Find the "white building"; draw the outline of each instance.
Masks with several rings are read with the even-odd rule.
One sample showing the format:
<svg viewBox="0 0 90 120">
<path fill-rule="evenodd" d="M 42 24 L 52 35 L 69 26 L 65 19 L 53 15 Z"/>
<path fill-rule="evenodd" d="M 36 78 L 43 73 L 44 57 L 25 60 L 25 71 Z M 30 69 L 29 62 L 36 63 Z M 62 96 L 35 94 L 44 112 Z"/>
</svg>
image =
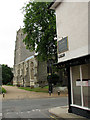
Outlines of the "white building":
<svg viewBox="0 0 90 120">
<path fill-rule="evenodd" d="M 58 61 L 57 66 L 61 67 L 64 66 L 67 68 L 68 76 L 68 81 L 69 99 L 69 112 L 75 113 L 86 117 L 90 118 L 90 91 L 89 93 L 90 87 L 90 32 L 89 34 L 90 26 L 89 24 L 90 20 L 90 2 L 66 2 L 63 0 L 61 1 L 63 2 L 57 2 L 57 0 L 55 2 L 51 3 L 50 8 L 51 9 L 55 9 L 56 13 L 56 17 L 57 35 L 58 53 Z"/>
</svg>

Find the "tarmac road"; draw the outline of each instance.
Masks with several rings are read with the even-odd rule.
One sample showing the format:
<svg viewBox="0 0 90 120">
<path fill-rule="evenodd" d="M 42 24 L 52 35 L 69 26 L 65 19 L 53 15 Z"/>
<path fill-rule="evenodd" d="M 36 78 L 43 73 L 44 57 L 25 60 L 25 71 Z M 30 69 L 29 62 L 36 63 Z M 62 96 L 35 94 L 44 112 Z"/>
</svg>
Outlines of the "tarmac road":
<svg viewBox="0 0 90 120">
<path fill-rule="evenodd" d="M 53 119 L 55 118 L 56 120 L 56 117 L 48 112 L 49 109 L 55 107 L 61 106 L 65 106 L 69 103 L 66 102 L 68 101 L 67 97 L 61 97 L 57 98 L 44 98 L 32 99 L 28 99 L 12 100 L 3 100 L 2 103 L 2 112 L 3 118 L 37 118 L 35 119 L 39 118 L 37 119 L 40 120 L 43 118 L 45 120 L 49 118 Z"/>
</svg>

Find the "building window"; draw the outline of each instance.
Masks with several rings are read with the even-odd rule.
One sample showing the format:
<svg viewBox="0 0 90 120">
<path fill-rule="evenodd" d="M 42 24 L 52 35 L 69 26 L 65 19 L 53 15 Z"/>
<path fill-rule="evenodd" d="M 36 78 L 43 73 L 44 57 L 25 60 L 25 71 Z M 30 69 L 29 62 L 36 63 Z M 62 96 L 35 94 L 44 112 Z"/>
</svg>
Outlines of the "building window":
<svg viewBox="0 0 90 120">
<path fill-rule="evenodd" d="M 76 105 L 80 106 L 84 108 L 90 108 L 89 104 L 90 106 L 90 96 L 89 92 L 90 82 L 90 62 L 89 64 L 85 64 L 71 67 L 70 70 L 71 84 L 71 91 L 72 101 L 72 105 Z"/>
<path fill-rule="evenodd" d="M 73 91 L 73 104 L 80 105 L 81 107 L 81 86 L 78 86 L 77 83 L 78 81 L 80 84 L 80 67 L 79 66 L 76 66 L 72 67 L 72 77 L 73 83 L 72 81 Z"/>
<path fill-rule="evenodd" d="M 82 82 L 83 95 L 83 106 L 85 107 L 89 107 L 90 109 L 89 103 L 90 105 L 89 101 L 90 103 L 89 98 L 90 100 L 89 96 L 90 97 L 89 89 L 90 85 L 89 87 L 90 77 L 90 64 L 84 64 L 86 65 L 82 65 L 82 78 L 83 82 L 82 80 L 83 84 Z"/>
</svg>

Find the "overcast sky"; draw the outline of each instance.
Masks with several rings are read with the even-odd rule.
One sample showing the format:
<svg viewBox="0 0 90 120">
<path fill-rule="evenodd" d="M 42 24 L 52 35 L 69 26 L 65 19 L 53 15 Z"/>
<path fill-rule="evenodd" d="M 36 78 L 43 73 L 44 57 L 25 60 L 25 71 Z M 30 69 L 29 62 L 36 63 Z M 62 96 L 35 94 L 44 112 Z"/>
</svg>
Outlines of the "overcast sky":
<svg viewBox="0 0 90 120">
<path fill-rule="evenodd" d="M 24 6 L 24 2 L 25 3 L 30 0 L 0 0 L 0 64 L 6 64 L 11 67 L 13 67 L 14 61 L 14 53 L 15 45 L 16 35 L 16 31 L 21 27 L 19 26 L 23 27 L 23 15 L 21 10 L 20 9 Z"/>
<path fill-rule="evenodd" d="M 16 35 L 16 31 L 21 27 L 19 26 L 23 27 L 23 15 L 21 10 L 20 9 L 24 6 L 24 2 L 25 3 L 30 0 L 0 0 L 0 64 L 7 64 L 8 66 L 13 67 L 14 61 L 14 53 L 15 45 Z"/>
</svg>

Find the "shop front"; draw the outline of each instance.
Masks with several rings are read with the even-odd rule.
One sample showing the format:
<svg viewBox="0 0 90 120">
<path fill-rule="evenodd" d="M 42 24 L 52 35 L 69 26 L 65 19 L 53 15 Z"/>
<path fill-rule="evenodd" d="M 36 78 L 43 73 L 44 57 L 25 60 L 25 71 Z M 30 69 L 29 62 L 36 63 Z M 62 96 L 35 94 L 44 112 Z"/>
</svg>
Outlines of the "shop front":
<svg viewBox="0 0 90 120">
<path fill-rule="evenodd" d="M 90 90 L 89 86 L 90 88 L 90 63 L 86 64 L 78 65 L 70 67 L 70 75 L 71 91 L 71 105 L 70 103 L 71 110 L 72 112 L 86 117 L 90 118 L 90 95 L 89 90 L 90 92 L 89 88 Z"/>
<path fill-rule="evenodd" d="M 68 112 L 77 114 L 78 115 L 84 116 L 85 117 L 90 118 L 90 55 L 86 55 L 88 56 L 84 56 L 79 58 L 74 59 L 64 62 L 55 64 L 55 66 L 56 66 L 60 69 L 62 69 L 64 66 L 67 70 L 68 80 L 68 103 L 69 107 Z"/>
</svg>

